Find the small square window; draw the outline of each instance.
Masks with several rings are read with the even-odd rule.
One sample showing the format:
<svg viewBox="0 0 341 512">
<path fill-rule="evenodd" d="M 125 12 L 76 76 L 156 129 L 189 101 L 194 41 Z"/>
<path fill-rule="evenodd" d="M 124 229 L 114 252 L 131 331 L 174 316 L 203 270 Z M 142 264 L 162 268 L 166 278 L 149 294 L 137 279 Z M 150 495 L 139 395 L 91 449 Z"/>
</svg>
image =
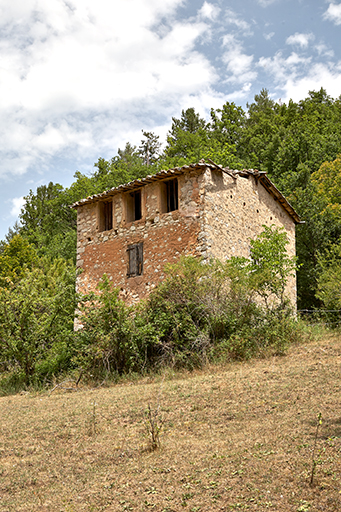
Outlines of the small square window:
<svg viewBox="0 0 341 512">
<path fill-rule="evenodd" d="M 127 248 L 128 258 L 128 271 L 127 273 L 128 277 L 132 277 L 142 275 L 143 271 L 143 242 L 131 245 Z"/>
</svg>

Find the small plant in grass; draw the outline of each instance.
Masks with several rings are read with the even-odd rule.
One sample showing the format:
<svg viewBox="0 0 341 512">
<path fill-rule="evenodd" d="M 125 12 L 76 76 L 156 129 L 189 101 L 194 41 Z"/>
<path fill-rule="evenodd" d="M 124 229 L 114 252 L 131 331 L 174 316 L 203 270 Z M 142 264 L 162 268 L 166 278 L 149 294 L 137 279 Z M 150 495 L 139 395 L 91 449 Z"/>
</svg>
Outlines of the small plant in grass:
<svg viewBox="0 0 341 512">
<path fill-rule="evenodd" d="M 298 507 L 297 512 L 308 512 L 308 511 L 310 508 L 310 504 L 305 500 L 301 500 L 300 502 L 300 506 Z"/>
<path fill-rule="evenodd" d="M 150 451 L 156 451 L 160 446 L 160 432 L 163 425 L 163 421 L 160 410 L 160 402 L 163 384 L 165 375 L 163 375 L 158 394 L 156 406 L 155 405 L 154 409 L 149 401 L 148 407 L 145 412 L 145 425 L 148 437 L 149 443 L 149 447 Z"/>
<path fill-rule="evenodd" d="M 314 440 L 314 444 L 312 456 L 312 465 L 310 481 L 310 486 L 312 487 L 314 483 L 314 477 L 317 464 L 317 460 L 315 459 L 315 455 L 317 440 L 319 429 L 322 424 L 322 415 L 320 412 L 317 417 L 317 422 Z"/>
<path fill-rule="evenodd" d="M 91 436 L 96 436 L 97 432 L 98 432 L 97 425 L 97 413 L 96 409 L 97 403 L 96 405 L 95 399 L 92 404 L 91 412 L 88 413 L 89 416 L 88 421 L 88 435 Z"/>
<path fill-rule="evenodd" d="M 160 446 L 160 432 L 163 425 L 163 421 L 160 412 L 159 403 L 154 410 L 149 402 L 146 412 L 145 410 L 145 423 L 147 432 L 149 439 L 149 446 L 151 451 L 157 450 Z"/>
</svg>

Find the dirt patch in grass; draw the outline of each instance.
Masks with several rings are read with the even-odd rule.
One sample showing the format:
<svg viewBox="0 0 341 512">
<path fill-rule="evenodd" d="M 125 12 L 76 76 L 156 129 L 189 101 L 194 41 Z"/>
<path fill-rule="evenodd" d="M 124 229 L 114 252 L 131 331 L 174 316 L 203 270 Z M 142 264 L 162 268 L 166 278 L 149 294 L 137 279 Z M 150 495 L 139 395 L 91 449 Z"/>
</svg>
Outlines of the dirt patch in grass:
<svg viewBox="0 0 341 512">
<path fill-rule="evenodd" d="M 76 512 L 81 511 L 189 511 L 193 512 L 242 510 L 307 511 L 341 511 L 341 339 L 336 337 L 292 349 L 287 356 L 211 368 L 191 374 L 172 374 L 97 390 L 82 389 L 76 392 L 55 391 L 51 394 L 29 394 L 0 398 L 0 511 Z M 159 405 L 160 449 L 150 452 L 146 420 L 148 404 L 154 412 Z M 317 462 L 313 488 L 309 484 L 317 416 L 320 412 L 323 422 L 318 433 L 315 456 Z"/>
</svg>

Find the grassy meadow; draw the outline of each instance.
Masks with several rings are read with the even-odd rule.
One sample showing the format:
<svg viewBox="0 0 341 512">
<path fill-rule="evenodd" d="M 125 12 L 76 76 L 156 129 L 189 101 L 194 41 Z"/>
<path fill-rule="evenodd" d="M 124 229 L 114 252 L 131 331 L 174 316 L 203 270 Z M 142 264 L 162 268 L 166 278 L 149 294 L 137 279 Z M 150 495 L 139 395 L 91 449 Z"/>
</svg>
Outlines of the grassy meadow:
<svg viewBox="0 0 341 512">
<path fill-rule="evenodd" d="M 168 370 L 162 375 L 91 389 L 80 384 L 77 389 L 68 383 L 46 392 L 0 397 L 0 511 L 57 512 L 102 511 L 209 512 L 237 510 L 289 512 L 341 511 L 341 338 L 333 336 L 291 348 L 286 356 L 207 367 L 202 371 L 175 373 Z M 155 451 L 151 449 L 151 429 L 159 436 L 160 446 Z M 318 414 L 322 416 L 322 424 L 318 426 Z M 310 485 L 312 470 L 314 482 Z"/>
</svg>

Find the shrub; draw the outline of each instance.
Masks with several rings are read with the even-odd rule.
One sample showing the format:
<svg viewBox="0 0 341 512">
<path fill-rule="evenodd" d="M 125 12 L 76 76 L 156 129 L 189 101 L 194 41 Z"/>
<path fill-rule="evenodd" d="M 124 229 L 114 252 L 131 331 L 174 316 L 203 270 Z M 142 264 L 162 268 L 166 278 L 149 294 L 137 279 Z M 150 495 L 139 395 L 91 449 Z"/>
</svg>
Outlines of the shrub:
<svg viewBox="0 0 341 512">
<path fill-rule="evenodd" d="M 155 334 L 153 328 L 145 324 L 137 308 L 127 306 L 119 297 L 119 290 L 114 288 L 105 274 L 98 285 L 98 293 L 89 295 L 83 298 L 81 310 L 83 328 L 75 334 L 77 354 L 74 359 L 75 363 L 92 372 L 97 377 L 112 374 L 121 374 L 136 371 L 141 371 L 148 364 L 149 346 L 154 340 Z"/>
<path fill-rule="evenodd" d="M 225 357 L 237 359 L 246 359 L 255 355 L 278 354 L 283 353 L 292 340 L 296 339 L 297 324 L 284 297 L 283 287 L 278 285 L 276 289 L 268 287 L 265 280 L 259 281 L 255 278 L 254 261 L 243 258 L 232 258 L 224 263 L 215 260 L 205 263 L 193 257 L 181 258 L 179 263 L 167 267 L 165 280 L 150 296 L 146 305 L 146 313 L 148 320 L 155 328 L 159 336 L 158 352 L 160 361 L 178 366 L 194 367 L 201 364 L 211 357 Z M 268 300 L 269 295 L 278 294 L 277 304 Z M 265 299 L 266 308 L 259 303 L 258 295 Z"/>
<path fill-rule="evenodd" d="M 37 267 L 27 271 L 23 277 L 14 282 L 9 280 L 6 287 L 0 289 L 0 351 L 7 370 L 23 375 L 23 379 L 26 384 L 30 384 L 44 364 L 45 368 L 45 375 L 60 371 L 62 365 L 60 359 L 53 369 L 47 369 L 48 361 L 52 354 L 58 353 L 61 340 L 66 340 L 73 328 L 73 316 L 75 305 L 75 271 L 73 265 L 67 263 L 63 260 L 56 260 L 52 262 L 47 259 L 41 259 Z"/>
</svg>

